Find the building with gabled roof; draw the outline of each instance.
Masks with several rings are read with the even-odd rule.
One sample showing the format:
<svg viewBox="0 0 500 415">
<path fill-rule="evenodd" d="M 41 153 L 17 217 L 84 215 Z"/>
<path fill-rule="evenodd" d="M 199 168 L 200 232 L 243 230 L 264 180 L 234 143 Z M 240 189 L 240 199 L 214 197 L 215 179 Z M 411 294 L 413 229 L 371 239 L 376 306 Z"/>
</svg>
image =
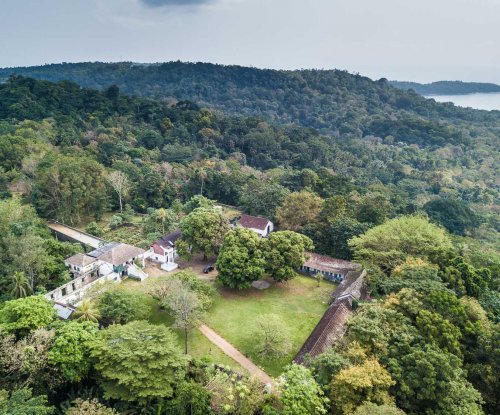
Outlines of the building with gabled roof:
<svg viewBox="0 0 500 415">
<path fill-rule="evenodd" d="M 345 323 L 352 313 L 353 307 L 353 303 L 365 297 L 364 278 L 366 274 L 365 270 L 361 269 L 356 271 L 349 271 L 332 295 L 332 302 L 295 357 L 294 362 L 299 363 L 304 363 L 306 356 L 314 357 L 324 352 L 343 336 L 346 330 Z"/>
<path fill-rule="evenodd" d="M 262 237 L 266 237 L 272 232 L 274 228 L 274 224 L 270 220 L 266 218 L 243 214 L 235 220 L 235 225 L 238 226 L 243 227 L 251 230 L 257 233 Z"/>
<path fill-rule="evenodd" d="M 349 271 L 361 270 L 361 265 L 346 260 L 338 259 L 327 256 L 314 253 L 306 252 L 307 259 L 300 269 L 303 272 L 313 276 L 318 273 L 323 274 L 324 278 L 328 280 L 338 282 L 342 281 Z"/>
<path fill-rule="evenodd" d="M 175 261 L 177 257 L 177 253 L 175 247 L 177 241 L 181 236 L 181 232 L 179 228 L 169 234 L 165 235 L 155 242 L 150 246 L 150 252 L 151 252 L 149 257 L 152 261 L 160 263 L 161 268 L 166 271 L 171 271 L 179 267 Z"/>
</svg>

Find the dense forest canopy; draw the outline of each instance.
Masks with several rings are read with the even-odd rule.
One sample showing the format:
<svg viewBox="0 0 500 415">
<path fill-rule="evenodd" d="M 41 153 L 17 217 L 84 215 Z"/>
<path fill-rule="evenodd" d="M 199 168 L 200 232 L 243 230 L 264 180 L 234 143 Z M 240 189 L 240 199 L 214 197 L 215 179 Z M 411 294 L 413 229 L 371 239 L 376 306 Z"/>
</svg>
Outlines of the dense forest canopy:
<svg viewBox="0 0 500 415">
<path fill-rule="evenodd" d="M 440 81 L 424 84 L 414 82 L 398 81 L 390 81 L 389 83 L 394 87 L 405 90 L 412 90 L 424 96 L 435 95 L 457 95 L 477 93 L 496 93 L 500 92 L 500 85 L 489 83 L 468 82 L 456 81 Z"/>
<path fill-rule="evenodd" d="M 8 68 L 0 70 L 0 78 L 6 79 L 13 73 L 52 81 L 71 80 L 80 85 L 102 90 L 115 83 L 124 93 L 166 100 L 191 100 L 201 105 L 215 108 L 239 115 L 259 116 L 271 122 L 296 124 L 317 129 L 335 136 L 359 138 L 372 134 L 382 137 L 392 136 L 397 141 L 422 145 L 433 145 L 445 142 L 456 144 L 465 142 L 476 135 L 475 126 L 487 127 L 492 132 L 498 134 L 500 113 L 464 109 L 428 100 L 413 92 L 392 88 L 385 79 L 373 81 L 366 77 L 338 70 L 306 70 L 282 71 L 198 63 L 173 62 L 158 64 L 92 63 L 62 64 L 23 68 Z"/>
<path fill-rule="evenodd" d="M 269 71 L 212 65 L 172 63 L 163 65 L 83 64 L 39 67 L 38 77 L 71 78 L 99 89 L 85 88 L 69 80 L 47 81 L 16 75 L 0 85 L 0 368 L 0 413 L 12 413 L 12 408 L 34 408 L 21 413 L 104 414 L 126 413 L 244 415 L 374 414 L 449 415 L 499 413 L 499 350 L 500 294 L 498 151 L 499 114 L 441 105 L 379 82 L 337 71 Z M 83 301 L 71 322 L 57 321 L 51 304 L 41 294 L 71 279 L 62 261 L 82 248 L 52 239 L 43 221 L 55 219 L 82 227 L 96 236 L 101 235 L 103 214 L 112 214 L 107 228 L 131 233 L 133 216 L 140 216 L 142 248 L 180 226 L 184 233 L 178 247 L 210 255 L 218 253 L 219 284 L 244 290 L 264 275 L 279 285 L 294 278 L 307 250 L 363 263 L 371 301 L 358 303 L 343 340 L 305 366 L 288 365 L 276 384 L 278 394 L 266 393 L 259 384 L 183 354 L 172 328 L 155 320 L 144 321 L 148 308 L 172 312 L 173 326 L 188 331 L 194 322 L 179 318 L 179 297 L 190 301 L 193 313 L 206 313 L 213 301 L 215 287 L 184 269 L 167 288 L 146 293 L 110 290 Z M 265 216 L 275 221 L 278 230 L 263 240 L 250 231 L 230 230 L 228 221 L 213 205 L 217 202 L 238 206 L 245 213 Z M 281 324 L 270 317 L 264 326 L 282 340 L 288 340 Z"/>
</svg>

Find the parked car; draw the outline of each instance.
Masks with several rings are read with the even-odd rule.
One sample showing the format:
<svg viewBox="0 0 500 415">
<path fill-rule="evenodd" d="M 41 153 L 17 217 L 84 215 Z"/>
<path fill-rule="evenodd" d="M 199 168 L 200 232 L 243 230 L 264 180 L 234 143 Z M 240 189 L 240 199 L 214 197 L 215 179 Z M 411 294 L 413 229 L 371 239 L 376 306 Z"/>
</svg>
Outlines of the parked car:
<svg viewBox="0 0 500 415">
<path fill-rule="evenodd" d="M 207 274 L 211 272 L 215 269 L 213 265 L 207 265 L 203 270 L 204 273 Z"/>
</svg>

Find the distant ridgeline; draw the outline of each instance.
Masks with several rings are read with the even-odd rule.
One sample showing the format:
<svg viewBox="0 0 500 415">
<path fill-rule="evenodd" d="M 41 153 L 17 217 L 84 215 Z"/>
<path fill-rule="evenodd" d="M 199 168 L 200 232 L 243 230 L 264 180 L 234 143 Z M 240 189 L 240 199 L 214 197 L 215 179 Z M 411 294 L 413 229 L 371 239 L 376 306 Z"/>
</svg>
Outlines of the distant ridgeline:
<svg viewBox="0 0 500 415">
<path fill-rule="evenodd" d="M 314 129 L 334 137 L 344 137 L 361 138 L 366 136 L 391 137 L 397 142 L 422 145 L 467 142 L 469 133 L 465 132 L 474 123 L 481 127 L 498 129 L 500 122 L 500 113 L 460 108 L 448 103 L 438 103 L 424 98 L 416 92 L 393 88 L 385 78 L 375 81 L 363 76 L 338 70 L 301 70 L 287 71 L 198 63 L 171 62 L 158 64 L 138 64 L 129 62 L 113 63 L 97 63 L 54 64 L 34 67 L 0 69 L 0 80 L 5 80 L 13 74 L 53 81 L 70 80 L 82 86 L 104 90 L 111 85 L 117 85 L 120 91 L 126 94 L 153 98 L 168 102 L 188 100 L 204 107 L 213 108 L 232 115 L 258 117 L 274 124 L 292 124 Z"/>
<path fill-rule="evenodd" d="M 422 84 L 414 82 L 396 81 L 388 81 L 391 85 L 397 88 L 405 90 L 413 90 L 418 93 L 425 96 L 436 95 L 459 95 L 475 93 L 500 93 L 500 85 L 489 83 L 466 82 L 458 81 L 440 81 L 426 84 Z"/>
</svg>

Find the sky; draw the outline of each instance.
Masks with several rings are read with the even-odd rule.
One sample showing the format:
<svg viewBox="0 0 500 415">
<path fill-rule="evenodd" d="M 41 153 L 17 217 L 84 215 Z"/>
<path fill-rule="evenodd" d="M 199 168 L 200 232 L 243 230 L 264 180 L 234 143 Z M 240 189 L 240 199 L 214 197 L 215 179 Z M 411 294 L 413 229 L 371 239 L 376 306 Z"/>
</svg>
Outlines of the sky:
<svg viewBox="0 0 500 415">
<path fill-rule="evenodd" d="M 118 61 L 159 62 L 175 60 L 208 62 L 280 69 L 318 68 L 323 69 L 343 69 L 371 77 L 426 82 L 441 80 L 458 80 L 500 83 L 500 0 L 210 0 L 0 0 L 0 67 L 40 65 L 47 63 L 93 61 L 114 62 Z"/>
</svg>

